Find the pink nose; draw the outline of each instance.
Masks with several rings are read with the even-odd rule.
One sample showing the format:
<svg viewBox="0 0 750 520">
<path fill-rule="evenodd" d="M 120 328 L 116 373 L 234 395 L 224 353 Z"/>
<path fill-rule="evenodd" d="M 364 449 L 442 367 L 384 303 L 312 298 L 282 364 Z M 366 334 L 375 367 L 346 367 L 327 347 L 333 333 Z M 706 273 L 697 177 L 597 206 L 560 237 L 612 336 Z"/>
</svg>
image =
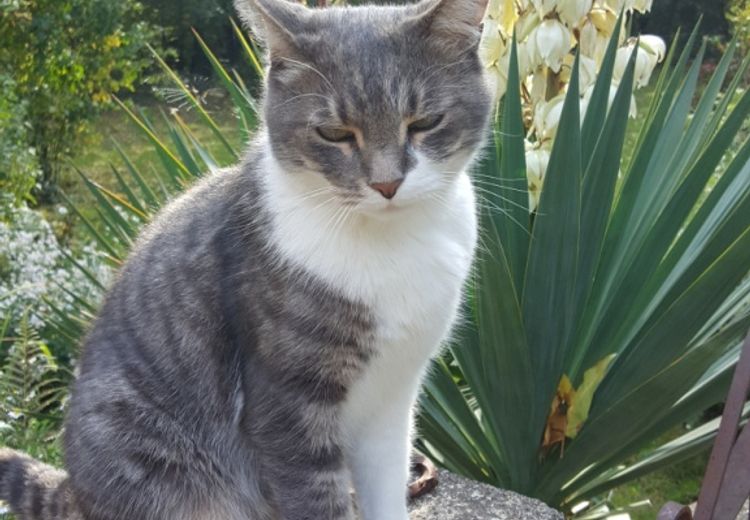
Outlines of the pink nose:
<svg viewBox="0 0 750 520">
<path fill-rule="evenodd" d="M 370 186 L 373 189 L 377 191 L 384 197 L 389 200 L 393 198 L 396 194 L 399 188 L 403 181 L 402 179 L 391 182 L 383 183 L 371 183 Z"/>
</svg>

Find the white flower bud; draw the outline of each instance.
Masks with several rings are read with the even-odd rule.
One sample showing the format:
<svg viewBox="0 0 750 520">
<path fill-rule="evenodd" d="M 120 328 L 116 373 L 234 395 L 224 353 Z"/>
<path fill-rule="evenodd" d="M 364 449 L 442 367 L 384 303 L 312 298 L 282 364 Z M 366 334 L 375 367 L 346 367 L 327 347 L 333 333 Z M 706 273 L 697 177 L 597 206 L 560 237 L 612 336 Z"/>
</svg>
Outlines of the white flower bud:
<svg viewBox="0 0 750 520">
<path fill-rule="evenodd" d="M 543 140 L 554 138 L 558 126 L 562 111 L 564 102 L 565 94 L 563 93 L 546 102 L 539 102 L 535 108 L 534 123 L 536 135 Z"/>
<path fill-rule="evenodd" d="M 633 4 L 633 8 L 637 11 L 641 13 L 645 13 L 650 11 L 652 6 L 653 0 L 635 0 Z"/>
<path fill-rule="evenodd" d="M 542 19 L 554 9 L 557 2 L 557 0 L 531 0 L 531 2 L 534 6 L 538 14 L 540 19 Z"/>
<path fill-rule="evenodd" d="M 596 8 L 590 11 L 589 18 L 599 32 L 608 37 L 612 35 L 616 26 L 618 17 L 613 10 L 605 8 Z"/>
<path fill-rule="evenodd" d="M 645 86 L 649 83 L 651 76 L 659 60 L 657 55 L 649 52 L 642 48 L 639 48 L 636 56 L 635 73 L 635 88 L 641 88 Z M 618 82 L 622 79 L 635 45 L 632 43 L 625 47 L 618 49 L 615 62 L 614 71 L 614 79 Z"/>
<path fill-rule="evenodd" d="M 538 53 L 534 52 L 533 46 L 529 41 L 518 44 L 519 75 L 522 79 L 527 76 L 540 64 Z"/>
<path fill-rule="evenodd" d="M 515 27 L 516 35 L 519 42 L 525 41 L 529 35 L 541 22 L 538 16 L 537 17 L 533 11 L 527 12 L 517 20 Z"/>
<path fill-rule="evenodd" d="M 596 81 L 597 75 L 597 64 L 595 60 L 581 54 L 579 62 L 579 78 L 581 91 Z"/>
<path fill-rule="evenodd" d="M 487 79 L 490 90 L 494 95 L 495 101 L 498 101 L 505 93 L 507 89 L 508 75 L 509 61 L 510 53 L 506 52 L 496 63 L 488 67 Z"/>
<path fill-rule="evenodd" d="M 488 67 L 494 65 L 500 58 L 505 51 L 505 43 L 500 33 L 500 28 L 498 23 L 491 18 L 485 18 L 483 26 L 483 31 L 478 52 L 481 62 Z"/>
<path fill-rule="evenodd" d="M 570 27 L 577 27 L 582 19 L 591 9 L 593 0 L 560 0 L 555 10 L 558 12 L 560 20 Z"/>
<path fill-rule="evenodd" d="M 570 30 L 557 20 L 549 19 L 543 22 L 529 37 L 535 39 L 536 49 L 542 61 L 551 69 L 556 73 L 559 72 L 564 58 L 570 52 L 572 35 Z"/>
<path fill-rule="evenodd" d="M 529 90 L 532 103 L 536 103 L 543 102 L 546 94 L 547 80 L 546 69 L 542 67 L 538 67 L 531 76 L 531 85 Z"/>
<path fill-rule="evenodd" d="M 605 0 L 602 2 L 600 4 L 609 8 L 616 13 L 618 13 L 623 10 L 630 12 L 633 8 L 634 2 L 637 0 Z"/>
<path fill-rule="evenodd" d="M 529 198 L 529 211 L 532 212 L 536 210 L 538 206 L 541 194 L 544 179 L 549 162 L 550 152 L 542 148 L 534 148 L 526 150 L 526 160 Z"/>
<path fill-rule="evenodd" d="M 663 39 L 658 36 L 652 35 L 640 35 L 640 41 L 641 47 L 650 53 L 656 56 L 658 63 L 662 61 L 666 55 L 666 45 Z"/>
<path fill-rule="evenodd" d="M 595 58 L 596 48 L 596 40 L 598 35 L 598 31 L 591 21 L 587 20 L 580 30 L 579 40 L 581 53 L 592 58 Z"/>
</svg>

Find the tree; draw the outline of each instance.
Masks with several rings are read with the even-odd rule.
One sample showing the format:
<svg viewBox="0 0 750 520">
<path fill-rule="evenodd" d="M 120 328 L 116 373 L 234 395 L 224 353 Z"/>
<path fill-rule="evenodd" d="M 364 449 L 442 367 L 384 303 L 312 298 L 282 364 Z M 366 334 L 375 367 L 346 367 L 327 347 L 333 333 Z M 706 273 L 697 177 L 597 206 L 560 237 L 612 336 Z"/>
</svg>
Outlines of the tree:
<svg viewBox="0 0 750 520">
<path fill-rule="evenodd" d="M 130 0 L 115 2 L 107 0 L 17 0 L 0 4 L 0 66 L 14 77 L 14 97 L 25 106 L 29 145 L 35 149 L 40 172 L 36 191 L 42 200 L 49 200 L 61 168 L 80 143 L 89 122 L 99 109 L 109 103 L 113 93 L 133 89 L 140 75 L 152 62 L 145 51 L 147 39 L 155 32 L 149 24 L 134 21 L 141 11 L 140 4 Z"/>
</svg>

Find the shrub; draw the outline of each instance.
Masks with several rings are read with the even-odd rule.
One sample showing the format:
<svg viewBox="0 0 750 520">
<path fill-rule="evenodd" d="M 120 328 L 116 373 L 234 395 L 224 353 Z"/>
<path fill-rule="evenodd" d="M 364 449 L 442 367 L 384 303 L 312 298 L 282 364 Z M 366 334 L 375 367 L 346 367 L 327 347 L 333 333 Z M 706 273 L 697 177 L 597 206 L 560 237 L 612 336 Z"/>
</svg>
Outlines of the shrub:
<svg viewBox="0 0 750 520">
<path fill-rule="evenodd" d="M 4 244 L 0 252 L 0 319 L 8 321 L 11 330 L 16 330 L 25 315 L 23 323 L 37 334 L 41 334 L 49 341 L 56 339 L 56 331 L 46 329 L 54 310 L 66 313 L 81 313 L 77 299 L 82 298 L 96 305 L 100 291 L 98 286 L 77 267 L 73 262 L 83 266 L 99 280 L 106 283 L 109 273 L 99 254 L 87 245 L 76 256 L 60 246 L 49 224 L 39 212 L 22 205 L 8 208 L 5 220 L 0 220 L 0 243 Z M 67 357 L 75 353 L 75 347 L 66 341 L 58 354 Z"/>
<path fill-rule="evenodd" d="M 146 41 L 154 32 L 146 23 L 134 21 L 141 7 L 131 0 L 115 2 L 107 0 L 18 0 L 0 3 L 0 14 L 4 22 L 0 25 L 0 67 L 11 72 L 14 82 L 5 86 L 12 87 L 12 98 L 24 105 L 28 146 L 35 150 L 40 172 L 38 193 L 46 200 L 51 197 L 57 176 L 67 158 L 71 157 L 86 131 L 88 123 L 99 108 L 109 104 L 111 94 L 123 90 L 132 90 L 139 76 L 151 63 L 144 52 Z"/>
<path fill-rule="evenodd" d="M 19 99 L 15 94 L 17 83 L 11 76 L 5 73 L 0 73 L 0 155 L 3 159 L 0 163 L 0 211 L 9 206 L 32 200 L 31 193 L 39 174 L 35 149 L 30 145 L 29 132 L 29 127 L 26 120 L 28 101 Z"/>
</svg>

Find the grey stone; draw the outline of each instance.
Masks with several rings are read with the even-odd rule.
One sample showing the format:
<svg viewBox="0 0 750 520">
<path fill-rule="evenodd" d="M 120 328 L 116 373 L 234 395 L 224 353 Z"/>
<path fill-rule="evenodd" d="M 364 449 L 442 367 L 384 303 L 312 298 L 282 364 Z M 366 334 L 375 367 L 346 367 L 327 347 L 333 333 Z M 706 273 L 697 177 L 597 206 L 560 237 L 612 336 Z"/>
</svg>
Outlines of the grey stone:
<svg viewBox="0 0 750 520">
<path fill-rule="evenodd" d="M 410 506 L 410 520 L 563 520 L 563 515 L 537 500 L 460 477 L 442 470 L 439 474 L 439 484 L 434 491 L 414 501 Z"/>
<path fill-rule="evenodd" d="M 738 517 L 737 516 L 737 520 L 748 520 L 750 517 L 750 503 L 746 501 Z"/>
</svg>

